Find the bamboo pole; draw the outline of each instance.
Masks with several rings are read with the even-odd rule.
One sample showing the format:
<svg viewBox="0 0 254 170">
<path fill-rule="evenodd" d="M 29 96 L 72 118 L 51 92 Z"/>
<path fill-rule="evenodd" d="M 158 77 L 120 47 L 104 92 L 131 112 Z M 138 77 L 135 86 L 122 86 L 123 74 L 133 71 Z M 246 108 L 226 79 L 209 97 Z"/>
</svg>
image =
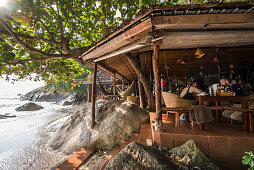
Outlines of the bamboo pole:
<svg viewBox="0 0 254 170">
<path fill-rule="evenodd" d="M 94 66 L 93 78 L 92 91 L 92 107 L 91 111 L 92 109 L 91 118 L 91 127 L 92 129 L 95 125 L 95 103 L 96 89 L 96 85 L 97 69 L 97 63 L 95 63 Z"/>
<path fill-rule="evenodd" d="M 89 104 L 90 100 L 90 93 L 89 84 L 87 84 L 87 104 Z"/>
</svg>

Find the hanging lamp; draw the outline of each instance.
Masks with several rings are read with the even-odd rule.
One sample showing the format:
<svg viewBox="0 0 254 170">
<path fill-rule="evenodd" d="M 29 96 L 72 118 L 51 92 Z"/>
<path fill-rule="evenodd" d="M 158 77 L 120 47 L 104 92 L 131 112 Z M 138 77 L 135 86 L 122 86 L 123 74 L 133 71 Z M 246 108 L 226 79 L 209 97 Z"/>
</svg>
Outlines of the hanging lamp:
<svg viewBox="0 0 254 170">
<path fill-rule="evenodd" d="M 230 64 L 229 68 L 232 69 L 234 69 L 234 65 L 232 64 Z"/>
<path fill-rule="evenodd" d="M 205 52 L 199 48 L 198 48 L 195 53 L 195 55 L 194 53 L 195 58 L 202 58 L 205 54 Z"/>
</svg>

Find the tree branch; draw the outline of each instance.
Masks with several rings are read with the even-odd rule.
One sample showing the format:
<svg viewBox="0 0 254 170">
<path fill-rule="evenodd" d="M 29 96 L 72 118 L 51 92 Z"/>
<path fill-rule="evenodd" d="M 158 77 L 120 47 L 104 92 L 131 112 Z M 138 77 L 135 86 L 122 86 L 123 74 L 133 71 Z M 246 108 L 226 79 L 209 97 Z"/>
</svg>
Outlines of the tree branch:
<svg viewBox="0 0 254 170">
<path fill-rule="evenodd" d="M 47 39 L 40 37 L 40 38 L 38 37 L 30 36 L 18 33 L 14 33 L 17 37 L 27 40 L 32 40 L 32 41 L 36 40 L 40 40 L 39 39 L 44 42 L 59 46 L 63 45 L 60 43 L 62 42 L 58 42 L 56 41 L 51 39 Z M 8 37 L 12 37 L 12 36 L 8 31 L 0 30 L 0 34 L 5 35 Z"/>
<path fill-rule="evenodd" d="M 68 57 L 63 57 L 60 56 L 56 57 L 49 57 L 45 58 L 47 57 L 41 58 L 27 59 L 21 60 L 17 60 L 9 61 L 6 63 L 2 65 L 0 65 L 0 68 L 3 68 L 9 64 L 13 63 L 20 64 L 29 62 L 38 61 L 45 61 L 47 62 L 51 60 L 65 58 L 65 59 Z M 70 56 L 69 58 L 71 58 Z"/>
<path fill-rule="evenodd" d="M 41 51 L 34 48 L 26 44 L 17 36 L 16 35 L 12 30 L 4 21 L 0 16 L 0 22 L 11 35 L 19 45 L 26 49 L 35 53 L 40 54 L 44 56 L 51 57 L 57 57 L 61 56 L 59 57 L 71 58 L 71 55 L 69 54 L 52 54 Z"/>
<path fill-rule="evenodd" d="M 39 23 L 40 22 L 44 28 L 48 33 L 51 39 L 54 40 L 54 36 L 53 35 L 48 29 L 46 25 L 42 22 L 40 18 L 35 11 L 29 1 L 30 0 L 26 0 L 26 1 L 31 9 L 33 13 L 38 19 Z"/>
</svg>

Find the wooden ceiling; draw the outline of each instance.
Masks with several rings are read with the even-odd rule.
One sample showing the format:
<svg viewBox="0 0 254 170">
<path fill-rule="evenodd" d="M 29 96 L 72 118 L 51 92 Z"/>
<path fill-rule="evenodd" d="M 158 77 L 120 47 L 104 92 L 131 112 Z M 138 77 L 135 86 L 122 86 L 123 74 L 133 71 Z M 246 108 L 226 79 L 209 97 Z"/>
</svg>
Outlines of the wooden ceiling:
<svg viewBox="0 0 254 170">
<path fill-rule="evenodd" d="M 203 65 L 204 69 L 203 73 L 217 73 L 217 64 L 213 60 L 215 56 L 217 56 L 216 48 L 212 48 L 206 49 L 202 49 L 206 54 L 200 59 L 195 58 L 194 55 L 196 49 L 184 50 L 160 50 L 159 64 L 160 72 L 166 75 L 166 70 L 165 66 L 169 66 L 169 76 L 176 76 L 180 77 L 185 76 L 192 73 L 194 74 L 200 72 L 200 66 Z M 229 70 L 229 65 L 233 63 L 236 69 L 241 67 L 248 66 L 251 64 L 254 64 L 254 46 L 249 46 L 247 47 L 221 48 L 219 48 L 219 57 L 222 71 L 226 71 Z M 103 61 L 103 63 L 115 70 L 131 81 L 137 79 L 137 75 L 128 61 L 123 54 L 115 57 L 109 58 Z M 148 51 L 144 52 L 140 52 L 141 67 L 143 72 L 148 76 L 151 62 L 151 55 L 152 51 Z M 181 59 L 187 63 L 184 64 L 177 64 L 177 59 Z"/>
</svg>

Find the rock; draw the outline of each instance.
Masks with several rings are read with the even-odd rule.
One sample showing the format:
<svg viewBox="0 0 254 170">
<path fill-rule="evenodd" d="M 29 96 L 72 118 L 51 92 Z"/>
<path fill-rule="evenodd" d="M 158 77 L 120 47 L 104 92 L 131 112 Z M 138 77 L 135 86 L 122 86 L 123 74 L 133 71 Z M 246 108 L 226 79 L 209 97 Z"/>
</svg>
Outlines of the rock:
<svg viewBox="0 0 254 170">
<path fill-rule="evenodd" d="M 147 121 L 149 117 L 149 113 L 136 105 L 121 101 L 110 101 L 100 100 L 96 102 L 96 108 L 95 119 L 96 123 L 95 127 L 91 130 L 91 106 L 85 103 L 81 110 L 72 115 L 63 125 L 53 136 L 48 143 L 53 149 L 57 149 L 64 153 L 69 154 L 81 148 L 82 147 L 95 149 L 105 145 L 112 147 L 117 144 L 123 142 L 126 136 L 131 136 L 133 131 L 138 131 L 141 123 Z"/>
<path fill-rule="evenodd" d="M 134 142 L 128 145 L 122 150 L 113 158 L 111 160 L 107 165 L 105 169 L 108 170 L 115 170 L 122 169 L 120 170 L 135 169 L 143 169 L 170 170 L 174 170 L 178 169 L 173 165 L 169 159 L 163 152 L 158 149 L 154 147 L 145 146 L 141 144 Z"/>
<path fill-rule="evenodd" d="M 178 147 L 174 148 L 169 151 L 168 152 L 169 157 L 171 158 L 176 165 L 182 169 L 187 169 L 185 170 L 194 169 L 199 169 L 214 170 L 218 170 L 219 168 L 208 159 L 198 148 L 193 140 L 189 140 L 184 144 Z"/>
<path fill-rule="evenodd" d="M 43 109 L 43 107 L 37 104 L 30 102 L 31 103 L 27 103 L 15 109 L 17 111 L 34 111 L 38 110 Z"/>
<path fill-rule="evenodd" d="M 73 103 L 73 101 L 64 101 L 62 105 L 65 106 L 74 104 Z"/>
<path fill-rule="evenodd" d="M 62 101 L 71 96 L 73 96 L 72 94 L 60 93 L 54 93 L 46 92 L 44 91 L 44 87 L 40 87 L 20 97 L 20 100 L 27 100 L 35 102 L 53 102 L 58 103 Z"/>
</svg>

